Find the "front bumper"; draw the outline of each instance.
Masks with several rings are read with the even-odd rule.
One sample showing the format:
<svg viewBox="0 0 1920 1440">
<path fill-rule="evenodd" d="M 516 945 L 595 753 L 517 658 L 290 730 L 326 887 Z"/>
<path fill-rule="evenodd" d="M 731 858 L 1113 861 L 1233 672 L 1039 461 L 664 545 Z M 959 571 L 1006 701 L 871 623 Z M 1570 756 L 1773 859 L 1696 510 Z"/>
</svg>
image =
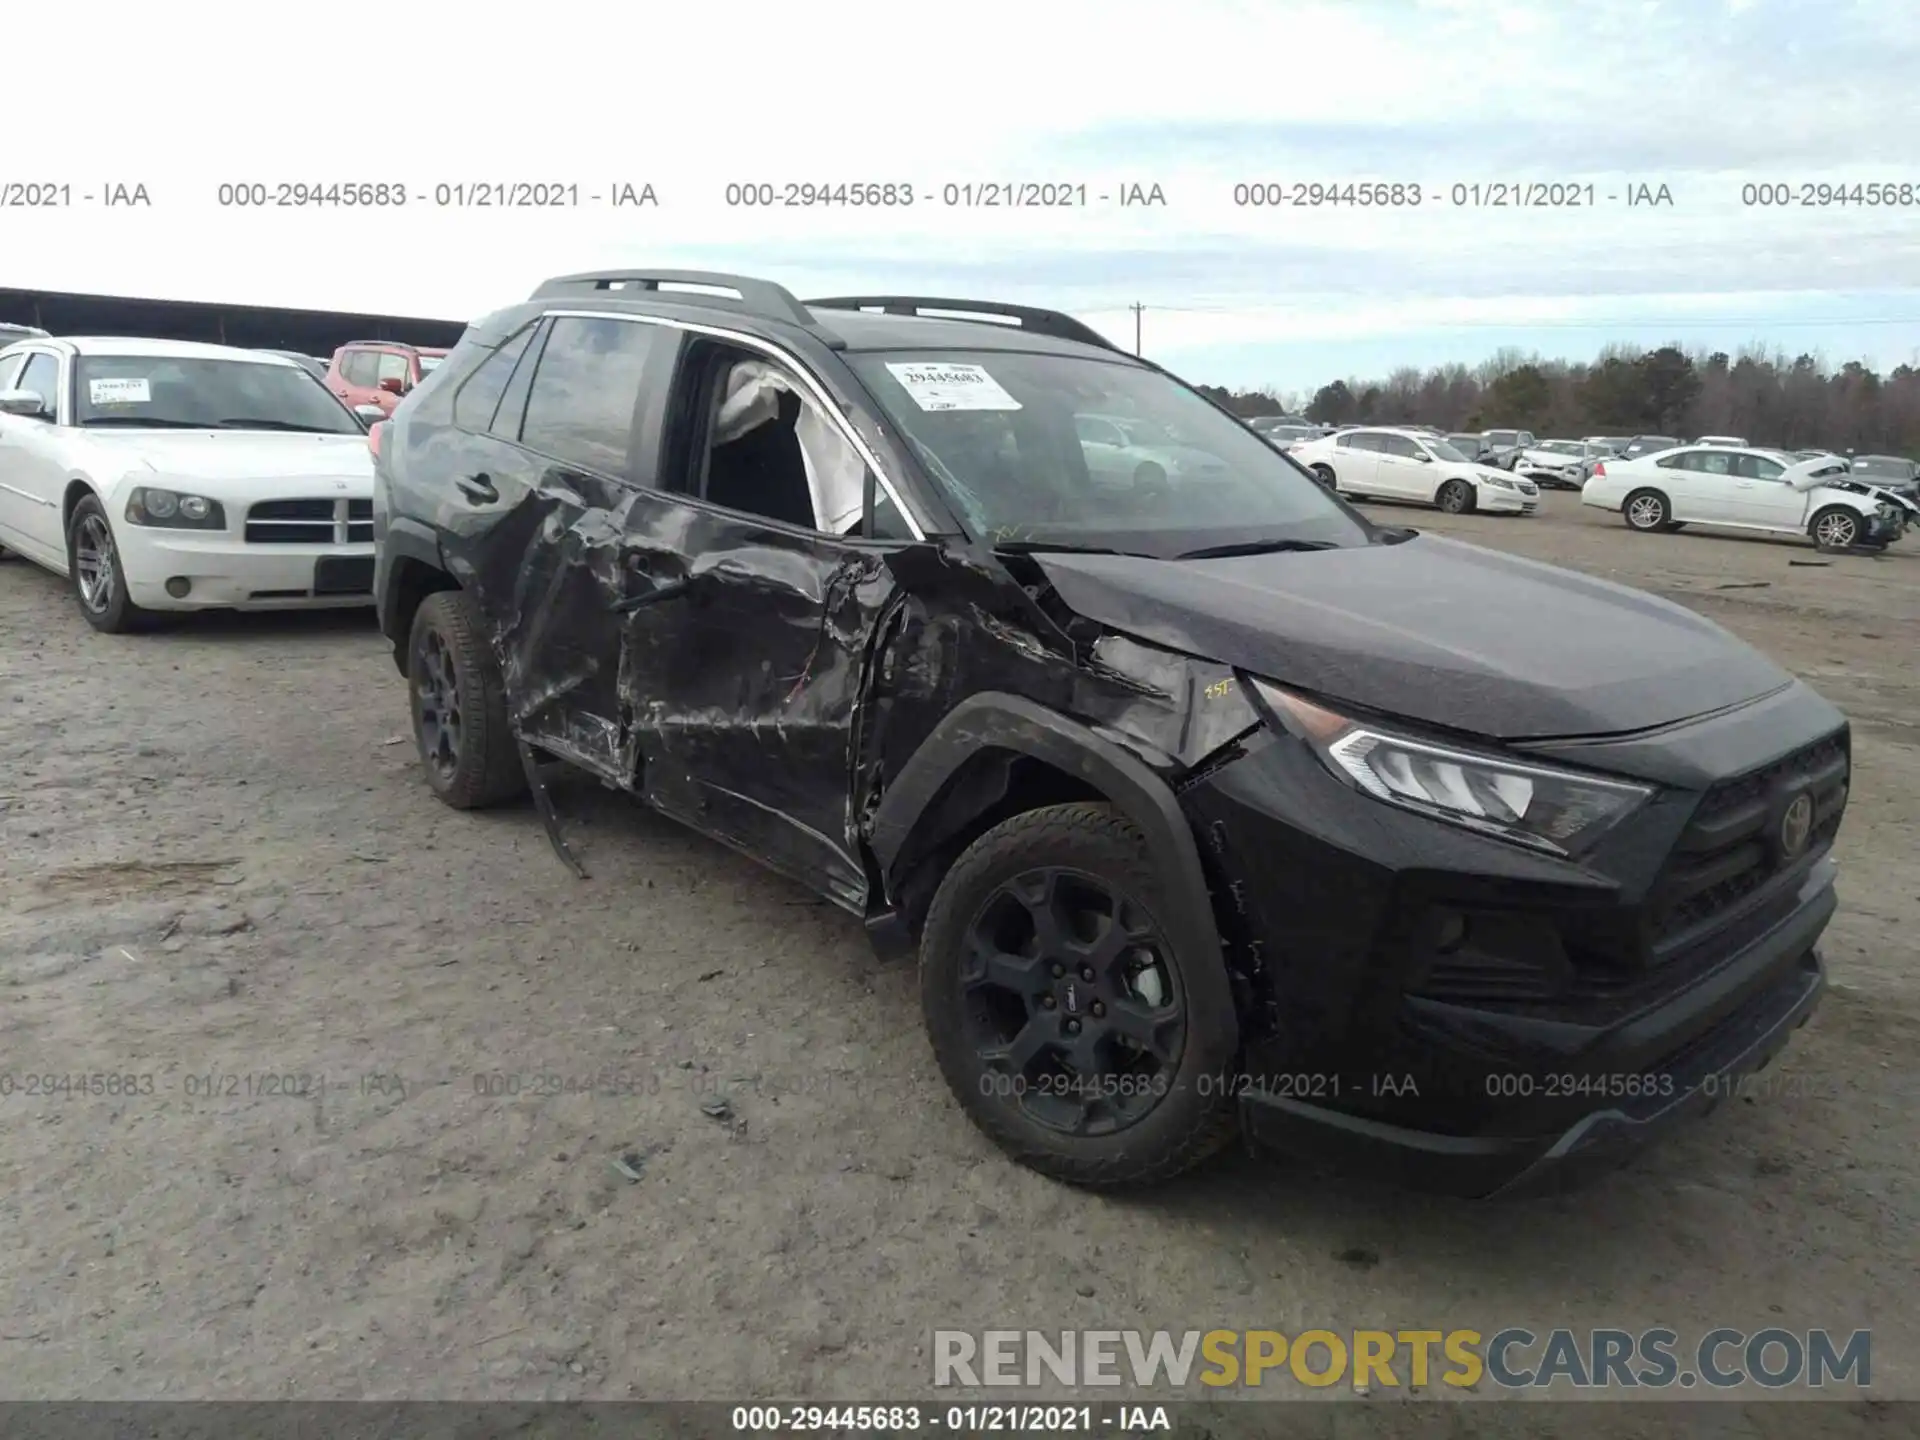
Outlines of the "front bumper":
<svg viewBox="0 0 1920 1440">
<path fill-rule="evenodd" d="M 1416 1188 L 1471 1197 L 1549 1189 L 1611 1165 L 1729 1093 L 1740 1077 L 1766 1065 L 1817 1004 L 1825 982 L 1817 947 L 1837 905 L 1830 846 L 1844 807 L 1845 734 L 1833 708 L 1801 686 L 1657 737 L 1617 742 L 1597 769 L 1644 776 L 1669 788 L 1576 865 L 1385 807 L 1331 775 L 1303 742 L 1268 732 L 1182 795 L 1182 805 L 1212 857 L 1228 954 L 1242 988 L 1243 1056 L 1238 1095 L 1248 1141 Z M 1736 875 L 1720 858 L 1797 786 L 1815 796 L 1815 846 L 1804 858 L 1741 871 L 1753 884 L 1722 894 Z M 1445 942 L 1434 924 L 1450 915 L 1467 927 Z"/>
<path fill-rule="evenodd" d="M 1537 508 L 1539 501 L 1538 491 L 1530 495 L 1516 490 L 1504 490 L 1489 486 L 1482 486 L 1477 489 L 1476 508 L 1486 513 L 1528 514 Z"/>
<path fill-rule="evenodd" d="M 181 611 L 220 608 L 260 610 L 372 605 L 374 546 L 371 542 L 338 544 L 249 544 L 232 533 L 173 530 L 121 524 L 115 527 L 115 540 L 129 597 L 141 608 L 159 611 Z M 168 580 L 186 580 L 188 593 L 178 597 L 166 589 Z"/>
<path fill-rule="evenodd" d="M 1471 1198 L 1551 1193 L 1616 1167 L 1688 1118 L 1711 1111 L 1737 1090 L 1742 1079 L 1767 1067 L 1816 1008 L 1825 988 L 1824 968 L 1814 945 L 1834 911 L 1830 877 L 1823 898 L 1808 904 L 1700 986 L 1678 996 L 1579 1060 L 1567 1076 L 1534 1076 L 1534 1089 L 1565 1088 L 1572 1099 L 1581 1089 L 1572 1076 L 1592 1077 L 1602 1091 L 1613 1076 L 1634 1077 L 1645 1093 L 1571 1115 L 1563 1129 L 1535 1136 L 1451 1135 L 1408 1129 L 1294 1100 L 1269 1086 L 1242 1092 L 1242 1127 L 1250 1145 L 1333 1161 L 1342 1169 L 1427 1191 Z M 1687 1027 L 1718 1005 L 1726 1011 L 1675 1054 L 1652 1064 L 1633 1052 Z M 1379 1077 L 1351 1076 L 1349 1084 L 1392 1084 L 1391 1073 Z M 1746 994 L 1758 977 L 1763 987 L 1757 994 Z"/>
</svg>

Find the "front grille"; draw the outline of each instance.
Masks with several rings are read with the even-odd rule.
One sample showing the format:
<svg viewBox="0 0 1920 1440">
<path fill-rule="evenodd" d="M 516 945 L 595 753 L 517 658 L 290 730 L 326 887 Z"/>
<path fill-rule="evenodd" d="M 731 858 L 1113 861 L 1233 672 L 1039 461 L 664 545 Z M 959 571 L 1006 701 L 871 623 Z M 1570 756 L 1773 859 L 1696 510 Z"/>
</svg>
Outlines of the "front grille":
<svg viewBox="0 0 1920 1440">
<path fill-rule="evenodd" d="M 1649 941 L 1657 955 L 1669 955 L 1685 947 L 1784 871 L 1794 869 L 1829 848 L 1839 828 L 1847 797 L 1850 757 L 1845 733 L 1838 733 L 1748 774 L 1716 784 L 1703 798 L 1679 840 L 1654 891 L 1650 911 Z M 1799 855 L 1785 855 L 1776 837 L 1788 799 L 1803 791 L 1812 799 L 1812 832 Z"/>
<path fill-rule="evenodd" d="M 1446 954 L 1416 942 L 1419 959 L 1408 993 L 1457 1004 L 1549 1016 L 1576 1014 L 1589 1021 L 1632 1012 L 1651 999 L 1688 986 L 1787 917 L 1797 902 L 1799 876 L 1832 845 L 1846 807 L 1850 755 L 1843 731 L 1742 776 L 1719 783 L 1703 796 L 1648 899 L 1645 927 L 1599 914 L 1573 924 L 1515 913 L 1470 912 L 1469 942 Z M 1804 790 L 1813 805 L 1808 841 L 1797 856 L 1787 856 L 1775 839 L 1787 802 Z"/>
<path fill-rule="evenodd" d="M 244 535 L 249 544 L 326 544 L 371 543 L 374 537 L 371 499 L 313 498 L 257 502 L 248 509 Z"/>
</svg>

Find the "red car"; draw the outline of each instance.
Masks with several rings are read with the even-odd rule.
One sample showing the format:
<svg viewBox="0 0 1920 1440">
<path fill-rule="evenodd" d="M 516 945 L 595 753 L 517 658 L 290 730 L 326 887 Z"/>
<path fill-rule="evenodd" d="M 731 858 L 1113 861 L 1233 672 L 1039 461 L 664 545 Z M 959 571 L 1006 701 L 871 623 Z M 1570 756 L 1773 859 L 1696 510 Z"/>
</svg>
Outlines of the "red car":
<svg viewBox="0 0 1920 1440">
<path fill-rule="evenodd" d="M 389 415 L 401 397 L 418 384 L 448 353 L 446 349 L 417 347 L 395 342 L 368 341 L 350 343 L 336 350 L 326 373 L 326 385 L 350 408 L 372 405 Z"/>
</svg>

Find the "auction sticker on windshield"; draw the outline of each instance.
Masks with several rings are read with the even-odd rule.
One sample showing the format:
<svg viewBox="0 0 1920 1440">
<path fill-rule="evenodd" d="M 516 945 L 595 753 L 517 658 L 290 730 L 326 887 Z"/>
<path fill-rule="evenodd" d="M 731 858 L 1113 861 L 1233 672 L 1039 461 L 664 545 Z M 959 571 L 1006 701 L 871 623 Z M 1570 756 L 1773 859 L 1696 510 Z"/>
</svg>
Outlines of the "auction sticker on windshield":
<svg viewBox="0 0 1920 1440">
<path fill-rule="evenodd" d="M 964 410 L 991 411 L 1014 411 L 1023 408 L 981 365 L 961 363 L 904 363 L 888 363 L 887 368 L 922 410 L 930 412 Z"/>
<path fill-rule="evenodd" d="M 150 381 L 144 377 L 119 377 L 115 378 L 97 378 L 89 380 L 89 400 L 95 406 L 151 403 Z"/>
</svg>

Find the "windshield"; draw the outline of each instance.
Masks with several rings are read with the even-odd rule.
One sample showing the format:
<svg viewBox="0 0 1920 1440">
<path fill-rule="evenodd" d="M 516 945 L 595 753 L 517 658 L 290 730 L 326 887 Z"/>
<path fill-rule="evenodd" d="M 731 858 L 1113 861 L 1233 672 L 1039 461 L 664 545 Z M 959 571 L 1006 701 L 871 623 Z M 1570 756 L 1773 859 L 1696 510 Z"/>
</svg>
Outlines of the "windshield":
<svg viewBox="0 0 1920 1440">
<path fill-rule="evenodd" d="M 1904 480 L 1914 478 L 1920 467 L 1912 461 L 1885 456 L 1856 457 L 1852 463 L 1852 471 L 1857 475 L 1866 475 Z"/>
<path fill-rule="evenodd" d="M 73 387 L 75 424 L 87 427 L 109 426 L 207 429 L 251 429 L 340 434 L 363 434 L 359 423 L 312 373 L 296 365 L 270 362 L 138 355 L 86 355 L 75 358 Z"/>
<path fill-rule="evenodd" d="M 1372 543 L 1375 531 L 1280 451 L 1179 383 L 1135 364 L 1076 357 L 985 351 L 915 355 L 893 352 L 849 355 L 849 362 L 949 498 L 970 533 L 997 543 L 1053 544 L 1171 556 L 1221 544 L 1281 540 L 1356 545 Z"/>
<path fill-rule="evenodd" d="M 1440 461 L 1456 463 L 1472 463 L 1474 457 L 1447 440 L 1436 438 L 1427 438 L 1424 442 L 1427 449 Z"/>
</svg>

